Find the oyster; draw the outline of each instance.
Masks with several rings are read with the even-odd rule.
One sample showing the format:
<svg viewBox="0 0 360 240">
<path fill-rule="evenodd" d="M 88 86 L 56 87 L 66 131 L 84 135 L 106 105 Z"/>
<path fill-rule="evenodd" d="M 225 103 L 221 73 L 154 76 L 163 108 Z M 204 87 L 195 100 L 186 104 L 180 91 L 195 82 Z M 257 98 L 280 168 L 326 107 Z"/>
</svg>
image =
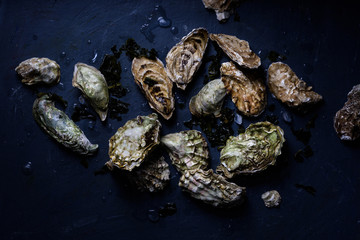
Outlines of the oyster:
<svg viewBox="0 0 360 240">
<path fill-rule="evenodd" d="M 261 197 L 263 200 L 266 207 L 270 208 L 274 207 L 278 207 L 280 205 L 281 201 L 281 197 L 279 193 L 275 190 L 270 190 L 272 191 L 268 191 L 262 194 Z"/>
<path fill-rule="evenodd" d="M 177 87 L 184 91 L 188 83 L 190 83 L 195 73 L 201 65 L 202 59 L 206 49 L 208 41 L 208 33 L 206 29 L 202 28 L 194 29 L 169 51 L 166 57 L 166 70 L 170 80 L 176 83 Z"/>
<path fill-rule="evenodd" d="M 210 39 L 216 42 L 223 51 L 229 56 L 231 60 L 235 61 L 239 66 L 243 66 L 251 69 L 258 68 L 261 64 L 261 59 L 251 50 L 248 42 L 244 40 L 241 40 L 234 36 L 223 34 L 210 34 Z"/>
<path fill-rule="evenodd" d="M 54 61 L 47 58 L 38 58 L 34 57 L 26 60 L 20 63 L 15 69 L 16 73 L 22 78 L 21 82 L 27 85 L 31 85 L 35 84 L 42 83 L 49 85 L 55 84 L 60 81 L 60 66 Z"/>
<path fill-rule="evenodd" d="M 87 65 L 83 63 L 78 63 L 75 65 L 72 82 L 73 87 L 80 89 L 81 91 L 90 102 L 95 111 L 97 112 L 100 117 L 101 121 L 105 120 L 107 116 L 109 97 L 108 86 L 106 81 L 104 77 L 99 70 L 91 66 Z"/>
<path fill-rule="evenodd" d="M 161 125 L 155 112 L 147 116 L 139 116 L 126 122 L 124 126 L 120 127 L 114 135 L 109 139 L 109 152 L 110 160 L 106 164 L 111 171 L 114 167 L 125 170 L 132 171 L 136 167 L 140 166 L 151 150 L 153 150 L 160 142 L 160 138 L 159 134 Z"/>
<path fill-rule="evenodd" d="M 311 86 L 307 86 L 305 82 L 299 79 L 289 66 L 287 64 L 280 62 L 275 62 L 270 65 L 268 69 L 268 85 L 271 92 L 278 99 L 290 107 L 296 107 L 301 108 L 309 105 L 318 103 L 322 100 L 322 96 L 317 93 L 313 91 Z"/>
<path fill-rule="evenodd" d="M 52 99 L 51 94 L 44 94 L 35 100 L 33 106 L 33 115 L 36 121 L 42 129 L 46 132 L 58 142 L 75 152 L 85 155 L 90 155 L 94 153 L 98 148 L 98 144 L 91 144 L 81 129 L 62 111 L 56 108 L 53 100 Z"/>
<path fill-rule="evenodd" d="M 236 6 L 239 1 L 240 0 L 202 0 L 203 4 L 204 4 L 205 8 L 209 9 L 213 9 L 215 12 L 218 20 L 222 22 L 224 22 L 229 18 L 232 11 L 235 6 L 236 8 Z"/>
<path fill-rule="evenodd" d="M 238 205 L 242 203 L 245 199 L 246 189 L 228 181 L 222 176 L 214 173 L 212 169 L 206 171 L 201 169 L 196 169 L 194 170 L 189 170 L 185 171 L 181 177 L 179 182 L 179 186 L 185 191 L 190 193 L 193 198 L 201 200 L 206 203 L 216 207 L 230 207 Z"/>
<path fill-rule="evenodd" d="M 255 117 L 259 115 L 264 111 L 266 104 L 266 88 L 264 84 L 260 78 L 254 77 L 249 75 L 249 77 L 253 77 L 255 79 L 250 79 L 242 72 L 236 67 L 234 63 L 230 62 L 226 62 L 222 64 L 220 69 L 221 73 L 221 78 L 227 90 L 231 95 L 232 100 L 240 112 L 247 116 L 251 116 Z"/>
<path fill-rule="evenodd" d="M 281 154 L 281 149 L 285 140 L 283 130 L 279 127 L 269 122 L 259 122 L 254 124 L 250 124 L 246 131 L 236 137 L 231 136 L 227 141 L 226 146 L 220 151 L 220 164 L 217 168 L 217 172 L 223 173 L 227 178 L 231 178 L 235 175 L 240 174 L 251 174 L 265 170 L 270 165 L 274 165 L 277 157 Z"/>
<path fill-rule="evenodd" d="M 163 63 L 157 58 L 154 60 L 149 59 L 145 57 L 141 57 L 139 58 L 134 58 L 132 62 L 132 73 L 135 79 L 135 81 L 145 95 L 149 102 L 150 107 L 154 109 L 159 113 L 166 119 L 171 118 L 174 110 L 174 98 L 172 90 L 173 84 L 167 76 Z"/>
</svg>

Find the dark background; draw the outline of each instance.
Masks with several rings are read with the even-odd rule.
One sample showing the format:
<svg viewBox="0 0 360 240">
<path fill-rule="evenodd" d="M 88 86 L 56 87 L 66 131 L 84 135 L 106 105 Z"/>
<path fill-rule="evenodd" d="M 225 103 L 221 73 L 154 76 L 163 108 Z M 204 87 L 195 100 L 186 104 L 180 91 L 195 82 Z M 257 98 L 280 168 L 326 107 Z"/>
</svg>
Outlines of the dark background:
<svg viewBox="0 0 360 240">
<path fill-rule="evenodd" d="M 360 239 L 360 174 L 359 141 L 352 143 L 341 142 L 333 129 L 333 116 L 343 105 L 352 86 L 359 83 L 360 67 L 360 18 L 358 5 L 341 1 L 334 3 L 327 1 L 280 1 L 252 0 L 244 1 L 237 10 L 240 20 L 235 22 L 233 15 L 225 25 L 218 22 L 214 12 L 205 10 L 201 1 L 89 1 L 8 1 L 0 0 L 0 82 L 1 119 L 0 138 L 1 165 L 0 182 L 0 239 L 228 239 Z M 267 56 L 271 50 L 287 57 L 284 61 L 304 80 L 324 97 L 324 103 L 315 110 L 305 115 L 300 115 L 286 108 L 268 94 L 268 102 L 275 104 L 275 112 L 267 111 L 256 119 L 244 119 L 244 126 L 264 119 L 266 114 L 273 114 L 279 117 L 279 124 L 285 131 L 286 143 L 277 165 L 258 175 L 235 179 L 236 183 L 247 188 L 247 201 L 241 208 L 230 210 L 214 209 L 192 199 L 177 186 L 179 176 L 171 165 L 171 184 L 159 194 L 141 193 L 131 187 L 114 174 L 94 175 L 108 159 L 108 139 L 129 119 L 152 112 L 131 76 L 129 59 L 123 55 L 120 60 L 123 68 L 121 83 L 131 91 L 121 100 L 130 103 L 130 110 L 121 121 L 108 119 L 103 125 L 98 118 L 93 129 L 90 120 L 84 119 L 77 123 L 92 142 L 100 144 L 97 155 L 84 159 L 63 148 L 42 131 L 34 121 L 31 110 L 37 91 L 54 92 L 64 97 L 70 105 L 64 111 L 71 116 L 73 104 L 79 102 L 80 91 L 70 86 L 74 64 L 81 61 L 99 68 L 104 54 L 111 53 L 110 48 L 114 45 L 120 46 L 131 36 L 142 46 L 158 50 L 160 59 L 164 62 L 167 52 L 185 35 L 196 27 L 206 27 L 209 32 L 231 34 L 248 41 L 252 49 L 261 57 L 264 70 L 271 63 Z M 25 87 L 17 77 L 14 68 L 22 61 L 31 57 L 47 57 L 57 61 L 61 67 L 61 83 L 53 87 Z M 204 63 L 185 93 L 175 89 L 176 101 L 187 105 L 182 109 L 178 103 L 173 118 L 168 121 L 162 120 L 162 134 L 188 129 L 182 123 L 192 117 L 187 107 L 190 98 L 201 89 L 208 65 Z M 305 145 L 297 140 L 281 116 L 285 110 L 292 115 L 294 128 L 304 127 L 307 121 L 317 114 L 309 145 L 315 154 L 301 162 L 294 161 L 293 154 Z M 154 28 L 154 42 L 148 41 L 139 29 L 145 23 L 157 4 L 161 5 L 174 26 L 179 29 L 176 35 L 167 28 Z M 168 202 L 175 202 L 177 213 L 152 223 L 147 216 L 150 209 L 156 210 Z M 260 197 L 264 191 L 278 189 L 283 200 L 279 208 L 267 210 Z M 211 148 L 211 166 L 214 170 L 219 162 L 219 151 Z M 294 184 L 310 185 L 317 190 L 314 196 Z M 207 55 L 214 54 L 214 48 L 210 40 Z M 22 168 L 31 161 L 32 171 L 28 172 Z M 228 97 L 225 105 L 236 109 Z M 96 52 L 98 57 L 92 62 Z M 239 126 L 233 125 L 235 132 Z"/>
</svg>

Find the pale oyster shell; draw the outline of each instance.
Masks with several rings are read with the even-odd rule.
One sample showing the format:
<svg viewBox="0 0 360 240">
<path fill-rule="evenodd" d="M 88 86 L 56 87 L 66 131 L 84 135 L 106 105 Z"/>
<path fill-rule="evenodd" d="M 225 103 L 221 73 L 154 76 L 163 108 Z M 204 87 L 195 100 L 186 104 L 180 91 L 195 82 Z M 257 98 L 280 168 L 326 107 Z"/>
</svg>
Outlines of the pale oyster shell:
<svg viewBox="0 0 360 240">
<path fill-rule="evenodd" d="M 281 197 L 277 190 L 270 190 L 272 191 L 268 191 L 262 194 L 261 197 L 263 199 L 265 206 L 269 208 L 278 207 L 280 205 L 281 201 Z"/>
<path fill-rule="evenodd" d="M 218 20 L 222 22 L 226 21 L 230 16 L 231 12 L 235 6 L 236 6 L 239 1 L 240 0 L 202 0 L 203 4 L 204 4 L 205 8 L 209 9 L 213 9 L 215 12 Z"/>
</svg>

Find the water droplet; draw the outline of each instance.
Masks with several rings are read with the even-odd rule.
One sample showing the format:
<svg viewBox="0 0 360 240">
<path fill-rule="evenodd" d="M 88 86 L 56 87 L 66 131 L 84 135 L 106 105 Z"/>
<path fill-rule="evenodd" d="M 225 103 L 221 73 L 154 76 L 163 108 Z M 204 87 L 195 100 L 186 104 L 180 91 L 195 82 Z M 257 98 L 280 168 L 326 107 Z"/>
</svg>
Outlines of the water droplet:
<svg viewBox="0 0 360 240">
<path fill-rule="evenodd" d="M 178 28 L 174 26 L 173 27 L 172 26 L 170 30 L 172 34 L 176 35 L 178 32 Z"/>
<path fill-rule="evenodd" d="M 111 195 L 112 194 L 112 190 L 110 189 L 109 188 L 108 194 Z"/>
<path fill-rule="evenodd" d="M 311 74 L 313 71 L 313 67 L 309 64 L 305 63 L 303 64 L 304 70 L 304 72 L 307 74 Z"/>
<path fill-rule="evenodd" d="M 170 27 L 171 23 L 171 21 L 167 19 L 163 18 L 165 17 L 160 16 L 157 20 L 160 27 L 161 27 L 165 28 Z"/>
<path fill-rule="evenodd" d="M 91 59 L 92 63 L 95 63 L 97 59 L 98 53 L 97 54 L 96 50 L 94 50 L 94 57 Z"/>
<path fill-rule="evenodd" d="M 91 44 L 91 40 L 90 39 L 86 41 L 88 42 L 86 43 Z"/>
<path fill-rule="evenodd" d="M 235 114 L 234 119 L 235 123 L 238 123 L 236 124 L 241 125 L 242 123 L 242 116 L 240 114 L 236 113 Z"/>
<path fill-rule="evenodd" d="M 62 58 L 66 56 L 66 52 L 64 51 L 63 52 L 62 51 L 60 55 Z"/>
<path fill-rule="evenodd" d="M 85 104 L 85 100 L 83 96 L 81 94 L 78 99 L 78 100 L 80 103 L 80 104 L 84 105 Z"/>
<path fill-rule="evenodd" d="M 105 202 L 106 201 L 106 197 L 104 196 L 102 196 L 102 201 Z"/>
<path fill-rule="evenodd" d="M 285 112 L 282 113 L 283 120 L 287 123 L 291 123 L 292 122 L 292 118 L 290 114 L 289 113 L 285 111 Z"/>
<path fill-rule="evenodd" d="M 95 122 L 93 121 L 89 121 L 88 126 L 89 129 L 94 129 L 95 125 Z"/>
<path fill-rule="evenodd" d="M 31 175 L 33 173 L 32 164 L 31 162 L 27 162 L 23 167 L 22 171 L 23 170 L 24 175 Z"/>
<path fill-rule="evenodd" d="M 148 219 L 152 222 L 158 222 L 160 218 L 158 212 L 152 209 L 150 210 L 148 210 Z"/>
</svg>

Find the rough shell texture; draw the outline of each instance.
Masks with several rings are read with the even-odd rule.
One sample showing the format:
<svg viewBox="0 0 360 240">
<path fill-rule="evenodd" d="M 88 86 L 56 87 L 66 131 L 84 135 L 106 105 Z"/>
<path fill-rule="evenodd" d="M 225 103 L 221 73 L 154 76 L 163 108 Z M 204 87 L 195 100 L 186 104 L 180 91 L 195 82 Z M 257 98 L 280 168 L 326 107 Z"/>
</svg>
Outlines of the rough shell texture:
<svg viewBox="0 0 360 240">
<path fill-rule="evenodd" d="M 169 77 L 172 81 L 176 83 L 177 87 L 184 91 L 188 83 L 190 83 L 195 73 L 201 65 L 202 59 L 206 49 L 208 41 L 208 33 L 206 29 L 202 28 L 198 28 L 193 30 L 169 51 L 166 57 L 166 70 Z"/>
<path fill-rule="evenodd" d="M 352 89 L 348 94 L 348 100 L 345 104 L 343 108 L 338 111 L 335 116 L 334 123 L 334 127 L 337 133 L 341 140 L 355 140 L 360 137 L 360 84 L 353 87 Z"/>
<path fill-rule="evenodd" d="M 275 97 L 290 107 L 301 108 L 320 102 L 322 100 L 322 96 L 313 91 L 312 92 L 312 87 L 307 85 L 304 81 L 300 80 L 288 65 L 284 63 L 280 62 L 275 62 L 270 65 L 268 69 L 268 85 L 271 92 Z"/>
<path fill-rule="evenodd" d="M 248 77 L 236 67 L 234 63 L 230 62 L 226 62 L 222 64 L 220 69 L 221 73 L 221 78 L 227 90 L 231 95 L 232 100 L 240 112 L 245 115 L 254 117 L 260 115 L 264 111 L 266 104 L 266 88 L 261 78 L 253 77 L 253 79 L 249 79 L 250 75 Z"/>
<path fill-rule="evenodd" d="M 150 107 L 154 109 L 159 113 L 166 119 L 171 118 L 174 110 L 174 98 L 172 90 L 173 84 L 168 77 L 165 70 L 163 63 L 159 59 L 153 60 L 149 59 L 145 57 L 139 58 L 134 58 L 132 64 L 132 73 L 135 79 L 135 81 L 145 95 L 149 103 Z"/>
<path fill-rule="evenodd" d="M 17 73 L 22 79 L 22 83 L 27 85 L 31 85 L 35 84 L 42 83 L 49 85 L 55 84 L 60 81 L 60 66 L 54 61 L 47 58 L 32 58 L 24 61 L 19 64 L 15 69 Z"/>
<path fill-rule="evenodd" d="M 193 198 L 201 200 L 206 203 L 216 207 L 230 207 L 238 205 L 242 203 L 245 199 L 246 189 L 235 184 L 230 182 L 226 181 L 224 177 L 214 173 L 212 169 L 206 171 L 201 169 L 191 170 L 185 171 L 181 177 L 179 182 L 179 186 L 183 188 L 183 190 L 190 193 Z"/>
<path fill-rule="evenodd" d="M 84 155 L 90 155 L 94 153 L 98 148 L 98 144 L 91 144 L 81 129 L 62 111 L 56 108 L 50 94 L 45 94 L 35 100 L 33 106 L 33 115 L 36 121 L 40 126 L 46 132 L 57 141 L 66 147 L 77 153 Z"/>
<path fill-rule="evenodd" d="M 106 81 L 104 77 L 99 70 L 91 66 L 81 63 L 77 63 L 75 66 L 73 75 L 72 84 L 75 87 L 81 90 L 99 116 L 103 122 L 106 118 L 108 109 L 109 97 L 108 86 Z"/>
<path fill-rule="evenodd" d="M 234 61 L 241 66 L 252 69 L 257 68 L 261 65 L 261 59 L 251 50 L 248 42 L 244 40 L 241 40 L 234 36 L 223 34 L 210 34 L 210 39 L 216 42 L 223 51 Z"/>
<path fill-rule="evenodd" d="M 281 149 L 285 141 L 283 129 L 269 122 L 259 122 L 254 124 L 250 124 L 246 131 L 236 137 L 231 136 L 227 141 L 226 146 L 221 150 L 220 157 L 220 164 L 217 168 L 217 172 L 223 173 L 227 178 L 231 178 L 235 175 L 240 174 L 251 174 L 265 170 L 269 166 L 275 164 L 277 156 L 281 155 Z"/>
<path fill-rule="evenodd" d="M 279 193 L 275 190 L 270 190 L 272 191 L 268 191 L 262 194 L 261 197 L 263 200 L 266 207 L 270 208 L 279 206 L 281 202 L 281 197 Z"/>
<path fill-rule="evenodd" d="M 222 21 L 226 21 L 230 16 L 230 14 L 233 9 L 239 1 L 237 0 L 202 0 L 203 4 L 204 4 L 205 8 L 215 10 L 216 15 L 218 20 L 224 22 Z"/>
<path fill-rule="evenodd" d="M 132 171 L 136 167 L 140 166 L 152 149 L 157 146 L 160 142 L 159 134 L 161 125 L 155 112 L 147 116 L 139 116 L 126 122 L 124 126 L 120 127 L 114 135 L 109 139 L 109 152 L 110 160 L 106 164 L 111 171 L 115 167 L 125 170 Z"/>
</svg>

